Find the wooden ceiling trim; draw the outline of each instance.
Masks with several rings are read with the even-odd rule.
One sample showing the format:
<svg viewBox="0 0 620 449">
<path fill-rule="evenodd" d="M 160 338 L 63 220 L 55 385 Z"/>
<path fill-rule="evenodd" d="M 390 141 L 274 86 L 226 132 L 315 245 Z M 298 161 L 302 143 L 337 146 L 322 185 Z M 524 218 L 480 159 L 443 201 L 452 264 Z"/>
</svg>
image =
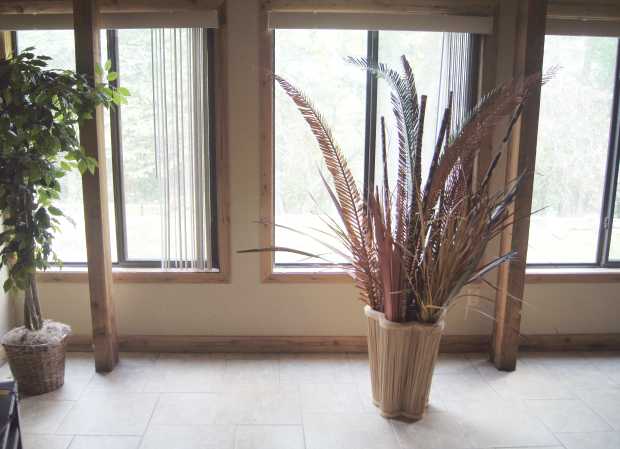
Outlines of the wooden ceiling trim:
<svg viewBox="0 0 620 449">
<path fill-rule="evenodd" d="M 457 15 L 480 16 L 493 16 L 497 0 L 314 0 L 310 1 L 304 0 L 263 0 L 263 8 L 268 11 L 307 12 L 358 12 L 371 13 L 392 12 L 414 13 L 432 15 Z"/>
<path fill-rule="evenodd" d="M 219 9 L 226 2 L 224 0 L 115 0 L 101 0 L 98 2 L 101 13 L 146 12 L 189 12 L 199 10 L 210 10 Z M 73 8 L 71 0 L 3 0 L 0 4 L 0 14 L 72 14 Z"/>
</svg>

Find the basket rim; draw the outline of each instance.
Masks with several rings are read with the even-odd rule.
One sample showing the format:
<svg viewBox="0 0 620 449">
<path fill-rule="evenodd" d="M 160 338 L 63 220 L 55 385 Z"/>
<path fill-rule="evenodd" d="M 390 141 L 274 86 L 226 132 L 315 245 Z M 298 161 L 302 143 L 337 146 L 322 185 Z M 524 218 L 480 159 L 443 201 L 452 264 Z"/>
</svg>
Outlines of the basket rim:
<svg viewBox="0 0 620 449">
<path fill-rule="evenodd" d="M 66 334 L 60 341 L 52 343 L 36 344 L 18 344 L 2 343 L 2 347 L 13 348 L 40 348 L 58 346 L 64 345 L 67 341 L 69 334 Z"/>
</svg>

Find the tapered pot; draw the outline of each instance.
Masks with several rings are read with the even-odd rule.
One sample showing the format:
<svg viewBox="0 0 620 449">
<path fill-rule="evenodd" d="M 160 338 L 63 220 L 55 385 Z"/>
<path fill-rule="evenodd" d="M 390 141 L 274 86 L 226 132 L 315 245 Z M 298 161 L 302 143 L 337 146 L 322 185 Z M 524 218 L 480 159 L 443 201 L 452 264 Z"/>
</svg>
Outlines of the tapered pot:
<svg viewBox="0 0 620 449">
<path fill-rule="evenodd" d="M 17 382 L 20 393 L 28 395 L 37 395 L 53 391 L 63 386 L 65 369 L 65 358 L 67 338 L 65 337 L 60 342 L 47 344 L 27 345 L 3 344 L 13 376 Z"/>
<path fill-rule="evenodd" d="M 373 400 L 383 416 L 391 418 L 400 417 L 417 420 L 423 417 L 429 398 L 432 378 L 444 325 L 443 320 L 435 324 L 424 324 L 416 322 L 398 323 L 388 321 L 384 314 L 366 306 L 364 310 L 368 320 L 368 348 Z"/>
</svg>

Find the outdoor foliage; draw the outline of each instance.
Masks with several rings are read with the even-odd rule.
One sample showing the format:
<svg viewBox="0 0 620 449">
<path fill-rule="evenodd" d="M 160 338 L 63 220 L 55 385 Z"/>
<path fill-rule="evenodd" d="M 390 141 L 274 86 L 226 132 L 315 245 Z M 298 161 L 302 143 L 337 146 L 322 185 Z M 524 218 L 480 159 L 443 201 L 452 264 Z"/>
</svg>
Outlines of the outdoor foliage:
<svg viewBox="0 0 620 449">
<path fill-rule="evenodd" d="M 69 172 L 76 170 L 93 173 L 96 169 L 96 160 L 88 156 L 79 143 L 78 124 L 92 118 L 96 107 L 124 103 L 129 92 L 121 87 L 113 89 L 102 83 L 93 84 L 83 76 L 67 70 L 46 70 L 48 57 L 34 55 L 29 48 L 11 58 L 0 61 L 0 209 L 2 213 L 2 231 L 0 235 L 0 268 L 8 266 L 8 277 L 4 284 L 4 290 L 17 289 L 25 291 L 25 325 L 31 330 L 39 329 L 42 325 L 35 279 L 36 270 L 45 270 L 51 261 L 57 261 L 52 248 L 54 234 L 58 231 L 59 219 L 63 214 L 57 203 L 60 196 L 60 179 Z M 111 66 L 106 62 L 106 67 L 97 71 L 109 81 L 116 80 L 116 72 L 106 72 Z"/>
<path fill-rule="evenodd" d="M 275 76 L 276 80 L 294 102 L 314 134 L 332 179 L 332 183 L 322 180 L 339 214 L 342 224 L 330 219 L 326 224 L 347 249 L 346 253 L 332 247 L 328 248 L 351 261 L 349 269 L 361 293 L 362 299 L 374 309 L 384 312 L 389 320 L 399 322 L 405 321 L 436 322 L 442 317 L 464 285 L 474 281 L 515 256 L 514 251 L 502 255 L 481 267 L 485 246 L 515 219 L 509 207 L 517 194 L 520 178 L 513 181 L 505 191 L 490 192 L 490 179 L 502 153 L 497 150 L 485 174 L 474 180 L 472 174 L 476 156 L 485 142 L 489 142 L 496 126 L 509 117 L 503 144 L 508 140 L 511 131 L 531 90 L 540 87 L 540 75 L 505 84 L 488 94 L 474 109 L 455 134 L 450 137 L 451 107 L 445 109 L 426 182 L 422 183 L 421 162 L 426 96 L 418 97 L 413 72 L 407 60 L 402 57 L 403 73 L 398 72 L 382 64 L 375 66 L 362 59 L 351 58 L 351 62 L 386 80 L 391 89 L 391 99 L 397 131 L 398 167 L 394 190 L 390 187 L 386 157 L 385 125 L 382 117 L 383 184 L 365 201 L 342 152 L 325 121 L 307 96 L 283 78 Z M 287 248 L 261 248 L 254 251 L 290 251 L 300 254 L 305 252 Z"/>
</svg>

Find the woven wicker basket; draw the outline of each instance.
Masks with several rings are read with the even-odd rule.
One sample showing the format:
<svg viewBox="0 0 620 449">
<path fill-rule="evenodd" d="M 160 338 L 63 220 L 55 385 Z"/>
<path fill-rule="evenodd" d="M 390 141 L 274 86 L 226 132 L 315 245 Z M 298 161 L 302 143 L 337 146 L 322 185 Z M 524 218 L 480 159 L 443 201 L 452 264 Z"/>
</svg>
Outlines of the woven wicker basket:
<svg viewBox="0 0 620 449">
<path fill-rule="evenodd" d="M 60 342 L 52 344 L 34 345 L 18 345 L 4 344 L 11 370 L 17 382 L 20 393 L 28 395 L 38 395 L 58 389 L 64 384 L 65 358 L 67 337 Z"/>
</svg>

